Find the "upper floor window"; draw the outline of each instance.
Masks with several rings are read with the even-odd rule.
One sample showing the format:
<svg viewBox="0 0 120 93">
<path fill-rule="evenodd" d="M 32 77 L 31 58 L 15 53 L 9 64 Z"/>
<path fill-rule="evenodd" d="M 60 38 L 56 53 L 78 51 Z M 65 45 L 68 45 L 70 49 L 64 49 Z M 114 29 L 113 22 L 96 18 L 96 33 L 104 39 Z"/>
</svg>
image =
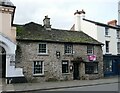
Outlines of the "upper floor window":
<svg viewBox="0 0 120 93">
<path fill-rule="evenodd" d="M 73 52 L 73 45 L 71 44 L 65 44 L 64 49 L 64 53 L 67 54 L 72 54 Z"/>
<path fill-rule="evenodd" d="M 106 53 L 109 53 L 109 42 L 111 41 L 105 41 L 106 51 Z"/>
<path fill-rule="evenodd" d="M 117 42 L 117 49 L 119 55 L 120 53 L 120 42 Z"/>
<path fill-rule="evenodd" d="M 43 61 L 34 61 L 33 64 L 33 74 L 36 75 L 43 75 L 44 73 L 44 65 Z"/>
<path fill-rule="evenodd" d="M 115 31 L 117 32 L 117 38 L 120 38 L 120 31 L 119 30 Z"/>
<path fill-rule="evenodd" d="M 45 44 L 39 44 L 39 53 L 42 54 L 47 54 L 47 45 Z"/>
<path fill-rule="evenodd" d="M 88 45 L 90 46 L 87 46 L 87 54 L 94 54 L 93 51 L 94 53 L 94 49 L 92 45 Z"/>
<path fill-rule="evenodd" d="M 105 35 L 108 36 L 109 34 L 109 28 L 107 27 L 105 27 Z"/>
</svg>

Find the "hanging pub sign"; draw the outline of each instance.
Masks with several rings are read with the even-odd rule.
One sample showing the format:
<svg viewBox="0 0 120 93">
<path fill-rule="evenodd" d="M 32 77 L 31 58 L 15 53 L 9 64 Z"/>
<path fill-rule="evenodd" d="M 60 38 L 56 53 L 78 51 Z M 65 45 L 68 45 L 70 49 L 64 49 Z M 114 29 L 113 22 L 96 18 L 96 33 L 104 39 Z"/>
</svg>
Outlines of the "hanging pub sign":
<svg viewBox="0 0 120 93">
<path fill-rule="evenodd" d="M 96 61 L 96 55 L 89 55 L 88 58 L 89 61 Z"/>
</svg>

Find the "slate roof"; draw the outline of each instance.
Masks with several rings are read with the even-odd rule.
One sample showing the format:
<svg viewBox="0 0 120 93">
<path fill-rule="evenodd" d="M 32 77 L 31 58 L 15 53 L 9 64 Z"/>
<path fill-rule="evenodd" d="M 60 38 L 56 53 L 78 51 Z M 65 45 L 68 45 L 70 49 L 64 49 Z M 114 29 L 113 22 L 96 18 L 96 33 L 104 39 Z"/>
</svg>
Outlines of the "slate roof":
<svg viewBox="0 0 120 93">
<path fill-rule="evenodd" d="M 100 26 L 107 27 L 119 30 L 120 28 L 120 27 L 116 26 L 113 26 L 106 24 L 94 21 L 86 19 L 82 19 L 84 20 L 92 23 Z"/>
<path fill-rule="evenodd" d="M 86 34 L 81 31 L 77 32 L 79 31 L 62 30 L 58 29 L 45 30 L 43 26 L 42 25 L 31 22 L 32 23 L 30 23 L 23 25 L 15 25 L 17 28 L 17 38 L 18 42 L 20 40 L 24 41 L 22 40 L 32 41 L 30 40 L 35 41 L 39 41 L 54 42 L 70 43 L 74 43 L 89 44 L 101 45 L 103 44 L 99 42 Z"/>
</svg>

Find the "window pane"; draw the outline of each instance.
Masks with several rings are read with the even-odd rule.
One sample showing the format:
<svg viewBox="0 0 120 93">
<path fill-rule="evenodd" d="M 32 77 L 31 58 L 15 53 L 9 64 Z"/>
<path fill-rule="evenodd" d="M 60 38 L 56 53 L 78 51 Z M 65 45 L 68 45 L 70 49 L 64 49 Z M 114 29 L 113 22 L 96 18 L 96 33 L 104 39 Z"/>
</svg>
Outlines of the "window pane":
<svg viewBox="0 0 120 93">
<path fill-rule="evenodd" d="M 63 61 L 62 64 L 62 73 L 68 73 L 68 61 Z"/>
<path fill-rule="evenodd" d="M 120 42 L 117 43 L 117 49 L 119 55 L 120 53 Z"/>
<path fill-rule="evenodd" d="M 109 52 L 109 41 L 107 41 L 105 42 L 106 46 L 106 52 Z"/>
<path fill-rule="evenodd" d="M 85 74 L 93 74 L 98 73 L 98 63 L 85 63 Z"/>
<path fill-rule="evenodd" d="M 104 60 L 104 71 L 107 72 L 112 72 L 112 60 Z"/>
<path fill-rule="evenodd" d="M 73 49 L 73 45 L 69 44 L 65 44 L 65 53 L 71 53 L 72 54 Z"/>
<path fill-rule="evenodd" d="M 34 74 L 42 74 L 43 72 L 43 62 L 41 61 L 34 61 Z"/>
<path fill-rule="evenodd" d="M 109 35 L 109 30 L 108 32 L 109 28 L 107 27 L 105 27 L 105 35 Z"/>
<path fill-rule="evenodd" d="M 87 46 L 87 54 L 93 54 L 93 46 Z"/>
<path fill-rule="evenodd" d="M 46 44 L 39 44 L 39 53 L 46 53 Z"/>
<path fill-rule="evenodd" d="M 120 38 L 120 31 L 118 29 L 117 32 L 117 38 Z"/>
</svg>

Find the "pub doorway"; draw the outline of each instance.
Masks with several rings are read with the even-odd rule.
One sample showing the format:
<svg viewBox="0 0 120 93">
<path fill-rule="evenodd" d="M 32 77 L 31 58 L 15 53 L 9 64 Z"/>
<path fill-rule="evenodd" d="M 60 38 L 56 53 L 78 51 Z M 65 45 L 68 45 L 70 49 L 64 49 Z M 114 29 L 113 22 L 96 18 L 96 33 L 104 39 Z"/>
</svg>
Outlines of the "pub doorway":
<svg viewBox="0 0 120 93">
<path fill-rule="evenodd" d="M 73 63 L 73 79 L 75 80 L 79 80 L 80 79 L 79 74 L 79 65 L 81 64 L 77 63 Z"/>
</svg>

